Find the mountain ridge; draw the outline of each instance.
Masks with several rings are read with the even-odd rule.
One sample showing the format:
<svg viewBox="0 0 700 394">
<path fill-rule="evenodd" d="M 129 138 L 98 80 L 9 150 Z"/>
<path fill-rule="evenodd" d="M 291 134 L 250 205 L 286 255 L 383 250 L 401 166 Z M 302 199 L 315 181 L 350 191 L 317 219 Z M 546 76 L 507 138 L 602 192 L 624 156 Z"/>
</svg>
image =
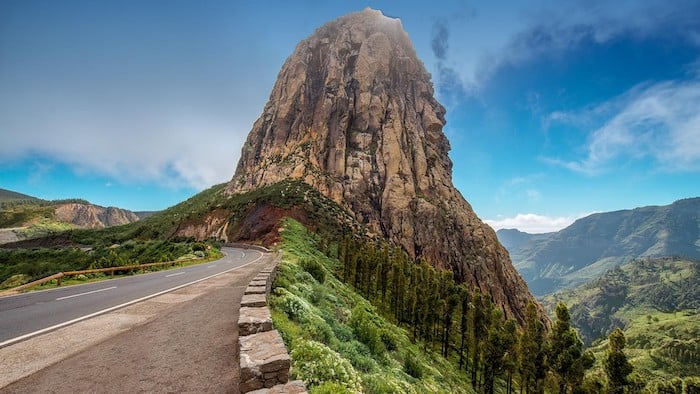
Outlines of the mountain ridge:
<svg viewBox="0 0 700 394">
<path fill-rule="evenodd" d="M 512 233 L 500 229 L 498 233 L 510 247 L 509 251 L 515 266 L 524 277 L 535 294 L 542 295 L 595 278 L 607 270 L 636 258 L 648 257 L 681 256 L 691 258 L 700 258 L 700 197 L 679 199 L 670 205 L 648 206 L 631 209 L 592 214 L 578 220 L 566 228 L 548 235 L 519 235 L 525 242 L 518 244 L 512 241 Z"/>
</svg>

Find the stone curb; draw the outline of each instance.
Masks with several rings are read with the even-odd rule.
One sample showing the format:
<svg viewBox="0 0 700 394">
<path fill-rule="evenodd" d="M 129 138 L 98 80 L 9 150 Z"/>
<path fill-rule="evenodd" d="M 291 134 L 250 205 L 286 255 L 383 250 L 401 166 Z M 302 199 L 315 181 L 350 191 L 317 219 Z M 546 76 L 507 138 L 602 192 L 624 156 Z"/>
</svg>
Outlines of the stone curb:
<svg viewBox="0 0 700 394">
<path fill-rule="evenodd" d="M 307 393 L 306 387 L 302 381 L 289 381 L 289 371 L 291 363 L 290 356 L 278 331 L 273 329 L 271 315 L 267 305 L 267 298 L 270 292 L 275 277 L 280 256 L 274 260 L 274 266 L 265 268 L 249 283 L 242 298 L 238 321 L 239 337 L 238 341 L 240 362 L 240 378 L 239 389 L 241 393 L 266 394 L 298 394 Z"/>
</svg>

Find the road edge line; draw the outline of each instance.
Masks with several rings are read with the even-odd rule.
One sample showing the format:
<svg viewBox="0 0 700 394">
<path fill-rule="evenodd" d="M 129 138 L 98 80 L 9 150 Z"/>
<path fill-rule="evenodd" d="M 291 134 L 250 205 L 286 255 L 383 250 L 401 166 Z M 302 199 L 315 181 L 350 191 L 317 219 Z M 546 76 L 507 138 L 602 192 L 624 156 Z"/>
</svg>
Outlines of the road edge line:
<svg viewBox="0 0 700 394">
<path fill-rule="evenodd" d="M 261 256 L 250 262 L 209 276 L 168 289 L 118 305 L 108 308 L 58 324 L 1 342 L 0 343 L 0 348 L 3 348 L 36 336 L 68 326 L 81 321 L 85 320 L 140 302 L 180 289 L 223 274 L 246 266 L 256 262 L 265 256 L 264 252 L 257 251 Z"/>
</svg>

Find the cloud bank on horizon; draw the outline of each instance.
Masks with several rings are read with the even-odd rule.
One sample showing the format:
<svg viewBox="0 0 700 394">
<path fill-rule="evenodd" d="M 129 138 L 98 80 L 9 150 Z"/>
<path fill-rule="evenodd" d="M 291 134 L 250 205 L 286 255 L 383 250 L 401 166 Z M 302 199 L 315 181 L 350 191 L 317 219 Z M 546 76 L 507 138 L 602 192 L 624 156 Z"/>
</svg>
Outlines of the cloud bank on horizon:
<svg viewBox="0 0 700 394">
<path fill-rule="evenodd" d="M 555 231 L 573 222 L 572 213 L 607 209 L 612 191 L 596 199 L 584 197 L 594 182 L 599 192 L 616 184 L 609 176 L 622 168 L 644 177 L 670 173 L 677 184 L 653 184 L 674 192 L 648 196 L 663 202 L 700 191 L 686 184 L 700 173 L 700 39 L 700 4 L 692 1 L 667 2 L 653 0 L 640 2 L 613 2 L 540 1 L 466 6 L 457 1 L 437 9 L 391 3 L 372 6 L 399 17 L 433 76 L 438 96 L 448 109 L 447 133 L 452 141 L 456 183 L 481 216 L 494 226 L 510 226 L 533 232 Z M 0 165 L 32 173 L 31 165 L 57 177 L 51 170 L 58 163 L 79 177 L 89 174 L 113 189 L 120 185 L 157 185 L 152 204 L 166 190 L 184 190 L 177 198 L 231 178 L 243 141 L 264 105 L 279 68 L 296 44 L 321 23 L 358 8 L 352 4 L 326 4 L 312 8 L 276 3 L 277 7 L 202 2 L 195 7 L 177 4 L 165 9 L 154 2 L 118 6 L 79 1 L 70 4 L 29 2 L 0 4 L 0 87 L 0 131 Z M 645 51 L 671 44 L 677 49 L 654 70 Z M 646 63 L 632 81 L 613 73 L 625 61 Z M 645 205 L 648 200 L 625 200 L 620 197 L 617 208 Z M 553 199 L 558 187 L 572 192 L 570 199 Z M 621 57 L 600 56 L 607 49 Z M 586 86 L 585 77 L 602 85 Z M 4 183 L 12 174 L 0 172 Z M 639 181 L 639 191 L 650 186 Z M 525 185 L 512 179 L 530 179 Z"/>
</svg>

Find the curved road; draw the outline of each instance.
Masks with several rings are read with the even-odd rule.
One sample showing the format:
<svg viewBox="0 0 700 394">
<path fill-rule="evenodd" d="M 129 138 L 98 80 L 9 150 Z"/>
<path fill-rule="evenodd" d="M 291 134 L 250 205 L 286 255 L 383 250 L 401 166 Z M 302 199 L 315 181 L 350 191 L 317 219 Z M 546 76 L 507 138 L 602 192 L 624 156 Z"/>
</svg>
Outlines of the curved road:
<svg viewBox="0 0 700 394">
<path fill-rule="evenodd" d="M 264 256 L 260 251 L 231 248 L 221 248 L 226 256 L 219 260 L 181 268 L 167 270 L 86 284 L 29 293 L 0 298 L 0 348 L 49 331 L 168 292 L 196 283 L 255 262 Z"/>
</svg>

